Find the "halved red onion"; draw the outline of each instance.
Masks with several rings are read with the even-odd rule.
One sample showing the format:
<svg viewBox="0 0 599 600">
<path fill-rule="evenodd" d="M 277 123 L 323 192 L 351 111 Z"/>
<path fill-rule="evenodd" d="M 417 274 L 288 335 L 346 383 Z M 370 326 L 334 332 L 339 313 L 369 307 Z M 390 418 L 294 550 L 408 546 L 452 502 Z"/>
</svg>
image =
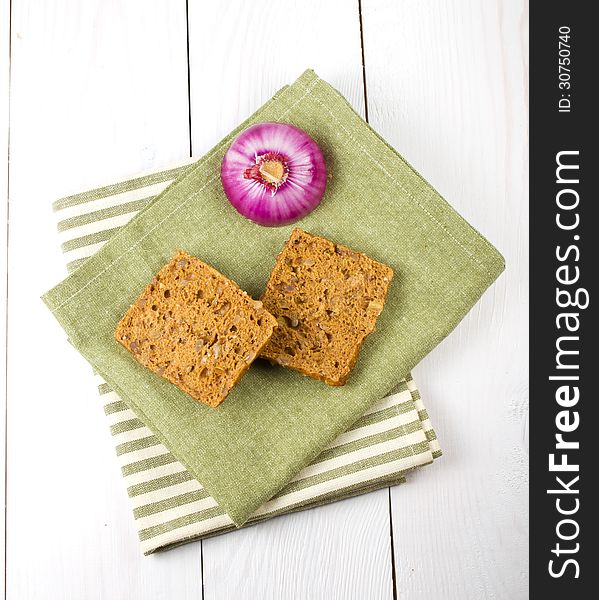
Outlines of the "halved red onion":
<svg viewBox="0 0 599 600">
<path fill-rule="evenodd" d="M 319 146 L 306 132 L 290 124 L 269 122 L 253 125 L 237 136 L 224 156 L 221 167 L 221 179 L 226 196 L 237 211 L 247 218 L 262 225 L 277 226 L 293 223 L 309 213 L 319 204 L 325 192 L 327 177 L 325 160 Z"/>
</svg>

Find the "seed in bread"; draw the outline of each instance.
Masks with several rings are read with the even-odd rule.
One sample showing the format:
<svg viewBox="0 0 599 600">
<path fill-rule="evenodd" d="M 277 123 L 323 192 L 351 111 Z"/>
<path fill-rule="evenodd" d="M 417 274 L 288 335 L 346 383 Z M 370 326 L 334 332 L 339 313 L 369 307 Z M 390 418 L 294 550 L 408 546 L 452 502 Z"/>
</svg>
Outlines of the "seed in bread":
<svg viewBox="0 0 599 600">
<path fill-rule="evenodd" d="M 214 407 L 220 404 L 245 372 L 267 342 L 277 324 L 275 318 L 263 309 L 262 302 L 253 300 L 232 281 L 202 261 L 179 250 L 171 261 L 162 268 L 119 322 L 115 332 L 115 339 L 129 350 L 140 363 L 177 386 L 195 399 Z"/>
<path fill-rule="evenodd" d="M 345 384 L 355 364 L 364 339 L 374 330 L 377 319 L 382 310 L 393 273 L 391 268 L 362 254 L 318 236 L 312 235 L 296 228 L 280 253 L 272 271 L 262 298 L 265 309 L 276 317 L 279 325 L 260 355 L 264 358 L 335 386 Z"/>
</svg>

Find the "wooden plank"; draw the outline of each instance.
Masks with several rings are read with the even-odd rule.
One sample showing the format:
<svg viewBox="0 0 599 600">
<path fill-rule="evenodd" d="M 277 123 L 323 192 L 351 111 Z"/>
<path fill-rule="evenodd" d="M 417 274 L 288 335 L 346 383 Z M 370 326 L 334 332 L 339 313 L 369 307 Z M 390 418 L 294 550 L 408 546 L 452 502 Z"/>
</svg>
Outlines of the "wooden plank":
<svg viewBox="0 0 599 600">
<path fill-rule="evenodd" d="M 1 122 L 0 145 L 0 188 L 3 200 L 0 210 L 0 263 L 2 267 L 2 275 L 0 279 L 0 405 L 0 462 L 5 470 L 5 452 L 6 400 L 6 315 L 7 281 L 5 269 L 7 256 L 8 177 L 9 100 L 10 58 L 10 3 L 3 0 L 0 4 L 0 118 Z M 3 510 L 0 519 L 0 563 L 5 567 L 5 511 Z M 1 477 L 0 482 L 0 496 L 3 500 L 3 507 L 5 506 L 6 494 L 5 477 Z M 3 575 L 0 579 L 0 597 L 5 598 L 5 580 Z"/>
<path fill-rule="evenodd" d="M 186 157 L 189 147 L 185 0 L 145 1 L 13 0 L 12 51 L 9 284 L 10 288 L 8 414 L 8 520 L 7 593 L 9 600 L 59 598 L 71 599 L 201 598 L 200 545 L 190 545 L 165 555 L 145 558 L 141 555 L 129 505 L 89 365 L 68 345 L 63 332 L 39 299 L 40 294 L 64 277 L 64 268 L 50 206 L 54 197 Z"/>
<path fill-rule="evenodd" d="M 408 484 L 391 491 L 398 597 L 414 599 L 527 598 L 527 413 L 527 221 L 527 55 L 526 36 L 527 4 L 522 0 L 504 0 L 492 3 L 476 0 L 460 0 L 455 2 L 362 0 L 369 115 L 371 124 L 469 220 L 506 255 L 507 271 L 453 334 L 414 371 L 446 455 L 436 464 L 410 477 Z"/>
<path fill-rule="evenodd" d="M 307 68 L 313 68 L 320 76 L 336 86 L 360 113 L 364 111 L 359 22 L 357 7 L 341 0 L 329 2 L 303 2 L 299 0 L 288 1 L 284 5 L 262 0 L 251 2 L 236 0 L 209 6 L 199 0 L 189 0 L 191 128 L 194 155 L 199 155 L 208 150 L 284 85 L 291 83 Z"/>
<path fill-rule="evenodd" d="M 266 600 L 295 599 L 325 600 L 336 599 L 375 600 L 392 598 L 388 501 L 388 488 L 375 492 L 303 512 L 279 517 L 252 527 L 203 541 L 204 554 L 203 567 L 205 600 L 219 600 L 225 598 L 258 598 Z"/>
<path fill-rule="evenodd" d="M 239 0 L 219 4 L 190 0 L 189 5 L 192 138 L 194 155 L 206 151 L 282 86 L 291 82 L 309 67 L 336 86 L 363 115 L 364 109 L 359 23 L 357 3 L 292 1 L 278 4 L 261 0 L 249 3 Z M 388 500 L 387 490 L 329 506 L 281 518 L 203 542 L 205 600 L 225 598 L 258 598 L 262 599 L 301 598 L 387 599 L 392 597 Z"/>
</svg>

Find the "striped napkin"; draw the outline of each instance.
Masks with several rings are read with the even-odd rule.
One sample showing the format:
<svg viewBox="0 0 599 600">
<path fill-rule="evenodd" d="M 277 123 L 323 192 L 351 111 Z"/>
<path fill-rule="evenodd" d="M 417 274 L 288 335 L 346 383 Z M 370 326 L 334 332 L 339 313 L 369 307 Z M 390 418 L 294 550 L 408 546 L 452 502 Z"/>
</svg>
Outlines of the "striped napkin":
<svg viewBox="0 0 599 600">
<path fill-rule="evenodd" d="M 375 403 L 349 430 L 342 434 L 309 465 L 294 477 L 284 489 L 258 509 L 248 521 L 248 525 L 273 516 L 320 505 L 403 482 L 406 471 L 428 464 L 441 455 L 440 447 L 415 383 L 409 376 L 387 397 Z M 100 377 L 96 376 L 104 409 L 131 504 L 143 551 L 146 555 L 190 541 L 226 532 L 236 528 L 232 520 L 203 487 L 152 433 L 136 413 L 128 407 Z M 60 199 L 54 205 L 62 247 L 70 273 L 101 248 L 103 244 L 197 160 L 189 159 L 169 169 L 150 172 L 137 177 Z"/>
</svg>

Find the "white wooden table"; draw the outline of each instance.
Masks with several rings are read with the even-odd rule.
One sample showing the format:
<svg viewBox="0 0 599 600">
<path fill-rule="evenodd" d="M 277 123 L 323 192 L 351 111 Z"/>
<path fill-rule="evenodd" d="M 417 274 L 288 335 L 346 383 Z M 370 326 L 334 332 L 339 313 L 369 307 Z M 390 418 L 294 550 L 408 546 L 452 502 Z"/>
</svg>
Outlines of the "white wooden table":
<svg viewBox="0 0 599 600">
<path fill-rule="evenodd" d="M 521 599 L 527 596 L 527 53 L 527 5 L 525 0 L 372 0 L 334 1 L 68 0 L 14 0 L 1 3 L 0 67 L 3 89 L 10 75 L 10 115 L 3 93 L 1 153 L 10 148 L 10 167 L 0 183 L 9 187 L 6 497 L 6 590 L 9 600 L 68 599 L 393 599 Z M 285 83 L 291 82 L 308 66 L 331 83 L 476 227 L 504 253 L 509 268 L 452 335 L 414 371 L 445 453 L 443 459 L 410 477 L 408 484 L 294 515 L 146 558 L 142 558 L 114 452 L 87 363 L 66 343 L 63 332 L 38 297 L 65 275 L 50 207 L 53 198 L 187 157 L 202 154 Z M 0 251 L 4 262 L 6 227 L 1 227 Z M 0 295 L 4 303 L 6 280 L 2 277 Z"/>
</svg>

